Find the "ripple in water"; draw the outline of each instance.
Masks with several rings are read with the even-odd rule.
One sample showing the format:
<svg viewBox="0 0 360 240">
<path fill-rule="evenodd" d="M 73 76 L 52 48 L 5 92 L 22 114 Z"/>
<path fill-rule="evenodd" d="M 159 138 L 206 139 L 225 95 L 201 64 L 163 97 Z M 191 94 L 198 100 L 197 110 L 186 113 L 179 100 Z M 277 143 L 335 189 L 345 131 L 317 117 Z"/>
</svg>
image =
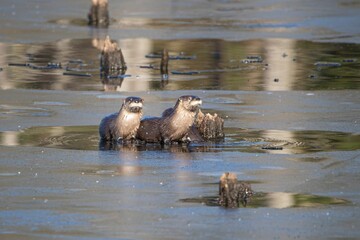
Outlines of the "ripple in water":
<svg viewBox="0 0 360 240">
<path fill-rule="evenodd" d="M 226 137 L 223 141 L 192 144 L 188 145 L 176 144 L 168 146 L 162 146 L 159 144 L 108 144 L 100 148 L 102 150 L 133 151 L 141 151 L 148 150 L 152 151 L 189 152 L 217 152 L 221 151 L 259 153 L 294 154 L 299 154 L 315 152 L 338 151 L 351 151 L 360 149 L 360 135 L 341 132 L 315 131 L 289 131 L 267 130 L 252 130 L 232 128 L 225 129 Z M 19 131 L 4 132 L 0 133 L 0 144 L 7 146 L 35 146 L 64 149 L 89 150 L 99 150 L 99 142 L 98 126 L 58 126 L 56 127 L 33 127 Z M 316 159 L 312 160 L 305 159 L 306 162 L 321 161 Z"/>
</svg>

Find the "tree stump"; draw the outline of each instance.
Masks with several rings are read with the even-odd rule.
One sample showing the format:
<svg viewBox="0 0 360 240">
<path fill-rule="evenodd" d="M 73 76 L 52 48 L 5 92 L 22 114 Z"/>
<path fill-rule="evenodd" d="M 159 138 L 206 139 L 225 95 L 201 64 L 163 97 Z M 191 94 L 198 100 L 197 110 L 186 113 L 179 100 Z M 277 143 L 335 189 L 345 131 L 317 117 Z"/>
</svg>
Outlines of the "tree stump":
<svg viewBox="0 0 360 240">
<path fill-rule="evenodd" d="M 195 122 L 195 126 L 204 140 L 211 140 L 223 138 L 225 136 L 223 128 L 224 124 L 224 120 L 215 113 L 214 115 L 209 114 L 209 113 L 205 114 L 200 110 L 199 110 L 196 121 Z"/>
<path fill-rule="evenodd" d="M 110 22 L 109 16 L 108 5 L 108 0 L 92 0 L 92 4 L 90 8 L 90 10 L 88 14 L 88 25 L 99 27 L 108 27 Z"/>
<path fill-rule="evenodd" d="M 168 49 L 163 49 L 161 58 L 160 71 L 161 75 L 168 74 L 168 66 L 169 58 L 169 54 L 167 50 Z"/>
<path fill-rule="evenodd" d="M 105 40 L 103 49 L 102 49 L 100 62 L 101 74 L 105 76 L 105 77 L 116 74 L 117 75 L 124 74 L 127 68 L 121 49 L 118 46 L 116 42 L 111 41 L 109 36 L 107 36 Z"/>
<path fill-rule="evenodd" d="M 163 87 L 169 82 L 167 82 L 169 78 L 168 70 L 169 54 L 167 50 L 168 49 L 163 49 L 161 58 L 160 69 L 161 77 L 162 81 L 162 85 Z"/>
<path fill-rule="evenodd" d="M 227 172 L 221 176 L 219 184 L 219 200 L 218 202 L 221 206 L 229 208 L 238 208 L 240 203 L 245 207 L 249 201 L 253 194 L 253 192 L 250 184 L 243 182 L 239 182 L 237 179 L 236 174 Z"/>
</svg>

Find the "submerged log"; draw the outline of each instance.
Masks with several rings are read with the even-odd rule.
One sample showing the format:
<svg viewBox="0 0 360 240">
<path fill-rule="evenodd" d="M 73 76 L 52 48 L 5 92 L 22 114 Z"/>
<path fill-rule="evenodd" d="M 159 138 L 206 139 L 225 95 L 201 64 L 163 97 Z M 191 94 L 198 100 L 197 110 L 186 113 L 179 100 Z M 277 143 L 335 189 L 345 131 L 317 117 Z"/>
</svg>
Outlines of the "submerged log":
<svg viewBox="0 0 360 240">
<path fill-rule="evenodd" d="M 236 174 L 227 172 L 221 176 L 219 184 L 219 205 L 229 208 L 238 208 L 240 203 L 245 207 L 250 200 L 253 194 L 253 192 L 250 184 L 243 182 L 238 182 Z"/>
<path fill-rule="evenodd" d="M 110 22 L 109 17 L 108 4 L 108 0 L 92 0 L 92 4 L 90 10 L 88 14 L 88 25 L 99 27 L 108 27 Z"/>
<path fill-rule="evenodd" d="M 107 77 L 111 75 L 117 75 L 124 74 L 127 68 L 121 49 L 118 46 L 116 42 L 111 41 L 109 36 L 107 36 L 104 43 L 104 46 L 101 53 L 100 65 L 102 76 L 103 74 L 106 78 Z"/>
<path fill-rule="evenodd" d="M 215 113 L 214 115 L 209 114 L 209 113 L 205 114 L 200 110 L 199 110 L 196 121 L 195 122 L 195 126 L 204 140 L 210 140 L 224 138 L 224 132 L 223 128 L 224 124 L 224 120 Z"/>
</svg>

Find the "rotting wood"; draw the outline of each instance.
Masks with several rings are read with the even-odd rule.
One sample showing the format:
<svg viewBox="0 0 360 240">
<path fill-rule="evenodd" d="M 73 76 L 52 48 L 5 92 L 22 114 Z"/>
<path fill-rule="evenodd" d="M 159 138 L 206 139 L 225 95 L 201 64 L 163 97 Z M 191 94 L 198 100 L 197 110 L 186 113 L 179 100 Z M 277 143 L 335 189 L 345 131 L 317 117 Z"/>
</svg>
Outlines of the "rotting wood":
<svg viewBox="0 0 360 240">
<path fill-rule="evenodd" d="M 243 182 L 238 181 L 236 174 L 227 172 L 221 176 L 219 184 L 219 200 L 218 202 L 221 206 L 229 208 L 237 208 L 240 206 L 240 202 L 245 208 L 250 200 L 253 194 L 250 184 Z"/>
<path fill-rule="evenodd" d="M 102 50 L 101 55 L 100 63 L 101 73 L 103 77 L 107 77 L 111 75 L 116 75 L 125 74 L 125 72 L 127 68 L 124 57 L 121 50 L 118 46 L 116 42 L 111 41 L 109 36 L 107 36 L 104 42 L 104 45 Z"/>
</svg>

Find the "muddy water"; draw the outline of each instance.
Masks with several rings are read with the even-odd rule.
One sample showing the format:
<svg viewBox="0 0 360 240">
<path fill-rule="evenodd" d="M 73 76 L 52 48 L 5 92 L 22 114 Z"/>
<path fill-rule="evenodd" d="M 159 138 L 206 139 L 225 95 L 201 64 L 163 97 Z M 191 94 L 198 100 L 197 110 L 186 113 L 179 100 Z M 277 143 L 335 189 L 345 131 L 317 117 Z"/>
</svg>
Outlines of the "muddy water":
<svg viewBox="0 0 360 240">
<path fill-rule="evenodd" d="M 355 23 L 359 21 L 359 4 L 355 1 L 259 1 L 253 2 L 196 0 L 192 1 L 110 1 L 112 21 L 108 29 L 87 28 L 85 19 L 90 1 L 67 1 L 3 1 L 0 12 L 0 103 L 0 239 L 232 239 L 236 238 L 275 239 L 356 239 L 360 237 L 360 189 L 359 185 L 360 147 L 360 83 L 360 31 Z M 164 109 L 173 106 L 178 96 L 186 94 L 198 95 L 203 99 L 203 112 L 217 113 L 225 119 L 225 140 L 200 144 L 161 146 L 154 144 L 99 145 L 97 126 L 102 117 L 118 110 L 123 99 L 131 94 L 145 99 L 144 115 L 159 116 Z M 249 206 L 226 210 L 217 205 L 218 181 L 222 173 L 228 171 L 235 172 L 239 179 L 250 183 L 255 193 Z M 100 79 L 98 54 L 107 33 L 122 48 L 128 68 L 124 75 L 114 79 Z M 157 69 L 161 60 L 153 57 L 164 48 L 168 48 L 171 56 L 168 81 L 163 80 Z"/>
</svg>

